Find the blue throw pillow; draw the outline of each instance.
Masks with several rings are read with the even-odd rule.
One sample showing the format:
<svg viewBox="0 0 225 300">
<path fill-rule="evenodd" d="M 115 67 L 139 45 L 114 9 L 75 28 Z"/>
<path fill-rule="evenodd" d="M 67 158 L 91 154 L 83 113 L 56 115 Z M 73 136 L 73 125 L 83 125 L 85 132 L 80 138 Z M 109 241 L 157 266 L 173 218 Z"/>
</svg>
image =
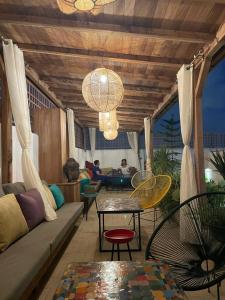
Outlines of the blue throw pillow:
<svg viewBox="0 0 225 300">
<path fill-rule="evenodd" d="M 63 194 L 60 188 L 55 184 L 54 184 L 49 187 L 52 193 L 56 203 L 57 209 L 59 209 L 64 203 L 65 202 Z"/>
</svg>

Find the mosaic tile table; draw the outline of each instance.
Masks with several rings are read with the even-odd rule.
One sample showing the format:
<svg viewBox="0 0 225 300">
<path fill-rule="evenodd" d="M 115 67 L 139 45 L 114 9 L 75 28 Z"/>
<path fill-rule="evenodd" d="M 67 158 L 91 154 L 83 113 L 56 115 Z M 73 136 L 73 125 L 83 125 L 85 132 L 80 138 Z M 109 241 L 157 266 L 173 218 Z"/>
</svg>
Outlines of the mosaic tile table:
<svg viewBox="0 0 225 300">
<path fill-rule="evenodd" d="M 97 211 L 99 222 L 99 251 L 102 252 L 111 252 L 112 250 L 106 249 L 105 250 L 103 245 L 104 239 L 103 234 L 106 230 L 105 225 L 105 215 L 110 214 L 131 214 L 133 217 L 133 229 L 136 233 L 136 237 L 137 241 L 138 244 L 136 248 L 132 248 L 129 250 L 134 251 L 141 251 L 141 232 L 140 213 L 144 211 L 142 210 L 144 209 L 140 208 L 139 203 L 135 200 L 137 199 L 125 198 L 118 198 L 109 197 L 111 198 L 103 199 L 98 199 L 97 202 Z M 137 229 L 136 226 L 136 215 L 137 217 L 137 222 L 138 220 Z M 121 251 L 128 251 L 123 249 L 122 249 Z"/>
<path fill-rule="evenodd" d="M 153 261 L 148 261 L 144 262 L 111 262 L 73 263 L 68 266 L 65 272 L 53 299 L 58 300 L 126 300 L 178 300 L 185 299 L 184 293 L 178 289 L 174 280 L 170 274 L 167 265 Z"/>
</svg>

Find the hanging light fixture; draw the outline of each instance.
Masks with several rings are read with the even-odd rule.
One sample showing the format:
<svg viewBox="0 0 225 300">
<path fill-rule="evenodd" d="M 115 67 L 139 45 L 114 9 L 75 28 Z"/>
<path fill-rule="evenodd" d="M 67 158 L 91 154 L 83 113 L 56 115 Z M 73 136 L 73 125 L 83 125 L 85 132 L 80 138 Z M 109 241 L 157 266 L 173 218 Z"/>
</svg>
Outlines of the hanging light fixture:
<svg viewBox="0 0 225 300">
<path fill-rule="evenodd" d="M 114 129 L 117 130 L 118 128 L 118 124 L 116 110 L 112 110 L 114 111 L 106 112 L 99 112 L 99 130 L 102 131 L 106 131 L 110 129 Z"/>
<path fill-rule="evenodd" d="M 116 139 L 118 135 L 118 131 L 117 130 L 113 130 L 109 129 L 111 130 L 106 131 L 105 130 L 103 134 L 105 139 L 108 140 L 112 140 Z"/>
<path fill-rule="evenodd" d="M 87 74 L 83 81 L 82 86 L 82 92 L 84 99 L 89 107 L 90 107 L 96 111 L 101 112 L 108 112 L 113 110 L 120 105 L 123 99 L 124 90 L 122 81 L 118 75 L 114 71 L 104 68 L 99 68 Z"/>
<path fill-rule="evenodd" d="M 89 12 L 93 13 L 95 10 L 100 8 L 107 4 L 117 1 L 115 0 L 57 0 L 57 3 L 59 8 L 63 13 L 67 14 L 71 14 L 75 12 Z"/>
</svg>

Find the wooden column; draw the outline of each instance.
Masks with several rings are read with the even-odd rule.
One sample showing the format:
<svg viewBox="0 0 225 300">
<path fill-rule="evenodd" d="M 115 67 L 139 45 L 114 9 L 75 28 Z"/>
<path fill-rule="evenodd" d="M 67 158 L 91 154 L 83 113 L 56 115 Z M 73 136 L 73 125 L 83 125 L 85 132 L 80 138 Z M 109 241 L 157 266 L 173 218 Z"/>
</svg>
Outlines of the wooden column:
<svg viewBox="0 0 225 300">
<path fill-rule="evenodd" d="M 153 173 L 154 161 L 154 154 L 153 139 L 153 133 L 154 123 L 154 119 L 152 116 L 150 119 L 151 129 L 150 127 L 151 132 L 150 139 L 150 156 L 152 171 Z"/>
<path fill-rule="evenodd" d="M 7 81 L 4 67 L 4 63 L 2 58 L 0 55 L 0 76 L 2 87 L 1 85 L 2 92 L 1 115 L 1 134 L 2 156 L 2 183 L 12 182 L 12 116 L 11 107 L 8 89 Z"/>
<path fill-rule="evenodd" d="M 195 71 L 194 78 L 195 85 L 194 83 L 194 147 L 195 165 L 197 188 L 198 193 L 205 192 L 205 182 L 204 177 L 205 179 L 204 162 L 204 151 L 203 132 L 203 128 L 202 105 L 202 94 L 205 80 L 207 77 L 210 68 L 211 62 L 211 58 L 207 56 L 203 61 L 200 67 L 199 75 L 196 69 Z"/>
</svg>

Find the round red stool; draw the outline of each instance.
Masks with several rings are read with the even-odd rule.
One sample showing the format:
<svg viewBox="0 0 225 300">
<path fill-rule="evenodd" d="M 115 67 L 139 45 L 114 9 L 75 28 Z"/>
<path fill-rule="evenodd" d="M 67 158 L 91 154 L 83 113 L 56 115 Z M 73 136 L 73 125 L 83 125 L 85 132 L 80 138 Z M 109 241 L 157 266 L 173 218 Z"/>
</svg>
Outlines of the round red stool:
<svg viewBox="0 0 225 300">
<path fill-rule="evenodd" d="M 131 230 L 127 229 L 115 229 L 111 230 L 104 232 L 104 236 L 107 241 L 111 243 L 112 243 L 112 247 L 111 260 L 113 260 L 114 252 L 114 245 L 117 244 L 117 247 L 118 261 L 120 261 L 120 249 L 119 245 L 122 244 L 126 243 L 127 245 L 129 256 L 130 260 L 132 260 L 131 251 L 129 246 L 129 242 L 132 241 L 135 236 L 135 232 Z"/>
</svg>

